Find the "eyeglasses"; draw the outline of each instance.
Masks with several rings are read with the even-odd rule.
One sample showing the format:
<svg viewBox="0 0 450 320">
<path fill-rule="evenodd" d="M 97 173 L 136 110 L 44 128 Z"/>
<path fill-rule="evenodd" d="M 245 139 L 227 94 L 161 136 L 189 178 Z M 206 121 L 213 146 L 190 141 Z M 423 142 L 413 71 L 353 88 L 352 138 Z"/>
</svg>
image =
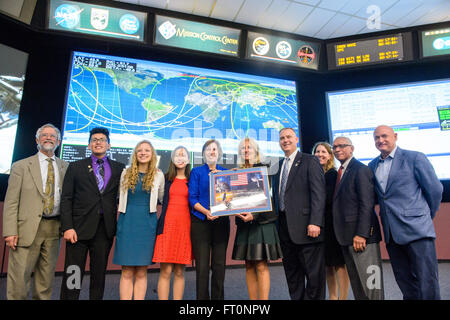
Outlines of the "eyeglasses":
<svg viewBox="0 0 450 320">
<path fill-rule="evenodd" d="M 91 141 L 91 143 L 96 143 L 98 142 L 103 143 L 107 142 L 107 139 L 105 138 L 92 138 Z"/>
<path fill-rule="evenodd" d="M 48 137 L 52 138 L 57 139 L 57 135 L 53 134 L 46 133 L 42 133 L 41 132 L 40 137 L 48 138 Z"/>
<path fill-rule="evenodd" d="M 341 144 L 337 145 L 333 145 L 332 148 L 334 150 L 338 149 L 338 148 L 342 149 L 349 146 L 353 146 L 350 144 Z"/>
</svg>

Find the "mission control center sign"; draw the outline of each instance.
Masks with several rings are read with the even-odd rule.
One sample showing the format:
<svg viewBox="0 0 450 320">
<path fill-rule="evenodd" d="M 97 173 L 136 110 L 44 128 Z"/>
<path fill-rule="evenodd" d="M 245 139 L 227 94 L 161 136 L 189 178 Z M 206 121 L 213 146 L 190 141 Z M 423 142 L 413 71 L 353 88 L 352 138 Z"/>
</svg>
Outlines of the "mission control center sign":
<svg viewBox="0 0 450 320">
<path fill-rule="evenodd" d="M 191 21 L 156 15 L 156 22 L 155 43 L 159 45 L 163 45 L 188 49 L 226 55 L 237 56 L 239 44 L 240 30 Z"/>
</svg>

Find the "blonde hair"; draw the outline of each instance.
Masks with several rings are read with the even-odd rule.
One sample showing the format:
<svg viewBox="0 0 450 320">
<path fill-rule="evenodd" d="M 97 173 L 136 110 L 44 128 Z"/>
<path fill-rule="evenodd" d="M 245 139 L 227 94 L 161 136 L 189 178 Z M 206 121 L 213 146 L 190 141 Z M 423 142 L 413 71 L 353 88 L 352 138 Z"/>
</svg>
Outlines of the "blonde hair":
<svg viewBox="0 0 450 320">
<path fill-rule="evenodd" d="M 142 189 L 148 192 L 150 191 L 153 184 L 154 177 L 158 170 L 157 166 L 157 159 L 155 150 L 153 146 L 150 141 L 146 140 L 141 140 L 135 147 L 132 155 L 130 159 L 130 165 L 127 169 L 121 186 L 124 191 L 130 189 L 134 193 L 139 177 L 139 172 L 137 156 L 137 150 L 139 146 L 145 143 L 149 144 L 152 152 L 151 159 L 144 177 L 143 180 Z"/>
<path fill-rule="evenodd" d="M 252 138 L 248 137 L 245 137 L 245 138 L 241 140 L 239 144 L 238 149 L 237 163 L 240 168 L 246 168 L 250 167 L 255 164 L 262 162 L 262 158 L 263 158 L 258 145 L 256 141 Z M 241 151 L 246 142 L 248 142 L 249 146 L 255 150 L 256 155 L 254 159 L 250 159 L 247 162 L 243 156 Z"/>
<path fill-rule="evenodd" d="M 318 142 L 313 146 L 312 153 L 314 155 L 318 146 L 322 146 L 325 148 L 327 152 L 330 156 L 329 160 L 327 162 L 326 166 L 324 170 L 326 172 L 332 168 L 335 168 L 334 154 L 333 154 L 331 145 L 329 143 L 325 142 Z"/>
</svg>

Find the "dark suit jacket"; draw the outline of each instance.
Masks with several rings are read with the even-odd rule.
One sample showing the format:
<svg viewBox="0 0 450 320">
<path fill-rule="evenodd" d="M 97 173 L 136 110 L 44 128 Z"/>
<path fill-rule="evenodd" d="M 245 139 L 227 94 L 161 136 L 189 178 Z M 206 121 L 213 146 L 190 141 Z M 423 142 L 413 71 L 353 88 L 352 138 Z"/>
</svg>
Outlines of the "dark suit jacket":
<svg viewBox="0 0 450 320">
<path fill-rule="evenodd" d="M 324 237 L 323 229 L 318 238 L 312 238 L 307 235 L 307 226 L 311 224 L 324 228 L 325 195 L 326 197 L 324 173 L 322 168 L 316 157 L 299 151 L 296 156 L 293 163 L 289 174 L 285 192 L 285 211 L 290 239 L 297 244 L 307 244 L 311 243 L 322 242 Z M 273 190 L 273 201 L 275 209 L 278 214 L 279 206 L 279 195 L 280 173 L 283 162 L 281 159 L 276 175 L 273 176 L 272 186 Z"/>
<path fill-rule="evenodd" d="M 366 243 L 378 243 L 381 239 L 380 226 L 374 209 L 375 201 L 374 176 L 371 170 L 365 165 L 354 158 L 349 163 L 345 172 L 341 179 L 336 191 L 333 203 L 333 221 L 336 237 L 340 245 L 345 246 L 353 245 L 353 237 L 357 235 L 366 238 Z"/>
<path fill-rule="evenodd" d="M 100 193 L 92 167 L 92 163 L 91 156 L 82 160 L 70 163 L 64 179 L 61 200 L 61 232 L 74 228 L 77 234 L 78 240 L 88 240 L 94 237 L 100 218 L 100 208 L 103 212 L 106 231 L 108 237 L 113 238 L 116 231 L 117 205 L 117 198 L 120 176 L 124 166 L 123 164 L 110 159 L 108 161 L 111 167 L 111 177 L 107 184 L 103 193 Z"/>
</svg>

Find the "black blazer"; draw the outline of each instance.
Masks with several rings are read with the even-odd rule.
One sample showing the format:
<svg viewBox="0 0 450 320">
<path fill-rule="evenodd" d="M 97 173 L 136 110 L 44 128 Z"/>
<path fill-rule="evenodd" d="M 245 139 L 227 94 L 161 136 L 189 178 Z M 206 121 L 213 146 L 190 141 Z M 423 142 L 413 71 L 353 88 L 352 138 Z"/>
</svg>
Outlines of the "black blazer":
<svg viewBox="0 0 450 320">
<path fill-rule="evenodd" d="M 306 244 L 322 242 L 324 238 L 324 232 L 322 230 L 318 238 L 312 238 L 307 235 L 307 227 L 311 224 L 319 226 L 323 229 L 324 223 L 324 215 L 326 195 L 324 172 L 318 160 L 315 156 L 304 153 L 299 151 L 294 160 L 289 174 L 285 192 L 285 212 L 290 239 L 297 244 Z M 273 176 L 272 187 L 272 191 L 274 207 L 278 214 L 279 206 L 279 193 L 280 173 L 283 163 L 282 159 L 278 165 L 277 174 Z"/>
<path fill-rule="evenodd" d="M 74 228 L 79 240 L 88 240 L 93 238 L 96 232 L 100 216 L 99 211 L 102 207 L 107 237 L 113 238 L 116 231 L 117 207 L 117 197 L 120 178 L 124 165 L 108 158 L 108 161 L 111 167 L 111 177 L 107 184 L 103 193 L 100 193 L 93 170 L 91 157 L 70 163 L 64 178 L 61 199 L 61 232 Z"/>
<path fill-rule="evenodd" d="M 366 238 L 366 243 L 376 243 L 381 240 L 381 236 L 379 222 L 374 209 L 375 201 L 374 176 L 370 168 L 354 158 L 349 163 L 345 172 L 336 190 L 333 203 L 333 223 L 336 237 L 340 245 L 345 246 L 353 245 L 353 237 L 356 235 Z"/>
</svg>

